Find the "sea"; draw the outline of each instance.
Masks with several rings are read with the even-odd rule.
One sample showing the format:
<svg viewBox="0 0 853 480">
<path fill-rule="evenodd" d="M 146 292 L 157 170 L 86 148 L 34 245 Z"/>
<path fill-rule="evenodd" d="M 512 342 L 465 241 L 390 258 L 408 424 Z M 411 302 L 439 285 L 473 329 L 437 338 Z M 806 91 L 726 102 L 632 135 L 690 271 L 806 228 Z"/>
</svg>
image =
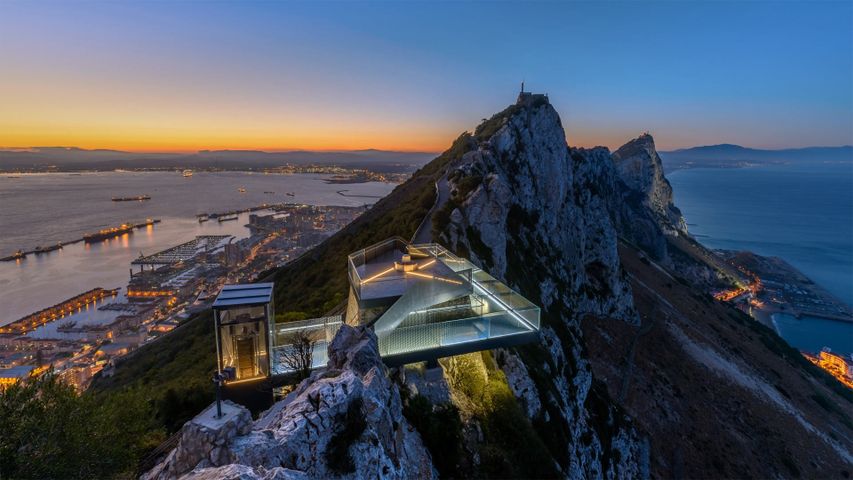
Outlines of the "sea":
<svg viewBox="0 0 853 480">
<path fill-rule="evenodd" d="M 681 170 L 666 174 L 674 189 L 675 203 L 682 211 L 691 233 L 703 244 L 714 249 L 749 250 L 762 255 L 781 257 L 848 305 L 853 304 L 853 163 L 820 163 L 816 162 L 734 168 L 700 168 Z M 793 346 L 801 350 L 815 352 L 826 346 L 841 354 L 853 354 L 853 323 L 809 317 L 796 318 L 786 314 L 774 314 L 773 319 L 778 333 Z"/>
<path fill-rule="evenodd" d="M 197 172 L 190 178 L 175 172 L 93 172 L 10 175 L 0 175 L 0 258 L 19 250 L 28 250 L 80 238 L 86 233 L 128 222 L 139 223 L 148 218 L 159 219 L 160 223 L 111 240 L 92 244 L 80 242 L 46 254 L 28 256 L 22 260 L 0 263 L 0 326 L 96 287 L 110 288 L 125 287 L 129 278 L 130 262 L 141 254 L 147 255 L 193 239 L 198 235 L 233 235 L 239 238 L 248 237 L 248 214 L 241 214 L 238 221 L 198 223 L 196 214 L 231 211 L 267 204 L 292 203 L 319 205 L 360 206 L 374 203 L 393 189 L 395 184 L 376 182 L 345 184 L 331 184 L 324 181 L 329 176 L 317 174 L 267 174 L 243 172 Z M 114 316 L 90 306 L 90 310 L 74 315 L 71 320 L 96 323 Z M 148 201 L 112 202 L 112 197 L 151 195 Z M 40 333 L 51 334 L 49 328 Z"/>
</svg>

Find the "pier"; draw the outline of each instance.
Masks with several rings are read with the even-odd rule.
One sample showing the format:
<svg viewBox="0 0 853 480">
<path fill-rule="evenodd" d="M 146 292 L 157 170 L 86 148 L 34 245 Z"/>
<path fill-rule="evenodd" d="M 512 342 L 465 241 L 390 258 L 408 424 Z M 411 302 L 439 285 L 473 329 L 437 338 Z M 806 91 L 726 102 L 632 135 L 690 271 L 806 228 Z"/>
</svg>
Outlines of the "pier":
<svg viewBox="0 0 853 480">
<path fill-rule="evenodd" d="M 41 326 L 68 315 L 75 313 L 90 304 L 109 296 L 117 296 L 119 289 L 111 289 L 95 288 L 52 306 L 26 316 L 18 320 L 4 326 L 0 327 L 0 334 L 23 335 Z"/>
<path fill-rule="evenodd" d="M 260 205 L 243 209 L 233 210 L 224 212 L 202 213 L 196 215 L 200 222 L 207 221 L 207 219 L 215 219 L 221 217 L 229 217 L 234 215 L 238 215 L 242 213 L 248 213 L 260 210 L 282 208 L 289 205 L 285 203 L 273 204 L 267 204 L 265 203 Z"/>
<path fill-rule="evenodd" d="M 230 235 L 208 235 L 206 236 L 198 236 L 193 240 L 167 249 L 148 256 L 142 256 L 131 262 L 131 265 L 137 265 L 141 268 L 147 265 L 154 267 L 173 264 L 178 262 L 190 260 L 200 253 L 208 252 L 222 247 L 234 237 Z"/>
<path fill-rule="evenodd" d="M 60 242 L 47 246 L 38 246 L 31 250 L 24 251 L 20 250 L 11 255 L 0 258 L 0 262 L 21 260 L 32 254 L 38 255 L 48 253 L 62 248 L 65 246 L 83 242 L 90 243 L 129 233 L 136 229 L 144 228 L 161 222 L 161 219 L 147 219 L 146 221 L 136 224 L 126 224 L 122 226 L 103 230 L 96 233 L 87 234 L 82 237 L 67 241 Z"/>
<path fill-rule="evenodd" d="M 359 198 L 366 198 L 379 199 L 384 198 L 383 196 L 369 195 L 365 195 L 347 194 L 348 190 L 344 189 L 346 190 L 341 190 L 337 191 L 338 194 L 342 196 L 348 197 Z"/>
</svg>

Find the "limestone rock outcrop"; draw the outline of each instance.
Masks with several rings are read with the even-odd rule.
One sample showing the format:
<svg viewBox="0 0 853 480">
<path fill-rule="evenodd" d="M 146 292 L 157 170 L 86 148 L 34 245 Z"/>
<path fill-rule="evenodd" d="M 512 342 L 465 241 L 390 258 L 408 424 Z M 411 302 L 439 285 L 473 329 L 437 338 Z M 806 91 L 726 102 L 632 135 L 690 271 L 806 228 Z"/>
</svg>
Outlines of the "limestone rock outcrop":
<svg viewBox="0 0 853 480">
<path fill-rule="evenodd" d="M 170 452 L 165 461 L 141 477 L 148 480 L 177 478 L 199 466 L 203 467 L 230 463 L 233 457 L 228 449 L 238 436 L 248 434 L 252 427 L 252 416 L 246 408 L 226 400 L 221 404 L 222 416 L 218 417 L 215 403 L 211 405 L 200 414 L 185 424 L 181 431 L 178 446 Z"/>
<path fill-rule="evenodd" d="M 625 144 L 612 154 L 613 161 L 621 181 L 630 189 L 642 195 L 642 203 L 658 217 L 660 226 L 666 233 L 675 234 L 687 234 L 687 227 L 679 209 L 674 205 L 672 188 L 669 182 L 665 177 L 662 162 L 655 148 L 654 139 L 647 133 Z"/>
<path fill-rule="evenodd" d="M 146 479 L 183 477 L 188 479 L 227 478 L 269 479 L 324 478 L 434 478 L 436 474 L 431 459 L 418 434 L 403 416 L 400 396 L 379 356 L 376 337 L 371 330 L 344 325 L 330 345 L 328 368 L 304 380 L 295 390 L 248 426 L 240 424 L 222 434 L 226 440 L 207 434 L 195 426 L 203 421 L 195 419 L 186 425 L 179 445 L 164 462 L 146 475 Z M 218 452 L 204 455 L 188 454 L 197 451 Z M 200 462 L 191 465 L 197 457 Z"/>
</svg>

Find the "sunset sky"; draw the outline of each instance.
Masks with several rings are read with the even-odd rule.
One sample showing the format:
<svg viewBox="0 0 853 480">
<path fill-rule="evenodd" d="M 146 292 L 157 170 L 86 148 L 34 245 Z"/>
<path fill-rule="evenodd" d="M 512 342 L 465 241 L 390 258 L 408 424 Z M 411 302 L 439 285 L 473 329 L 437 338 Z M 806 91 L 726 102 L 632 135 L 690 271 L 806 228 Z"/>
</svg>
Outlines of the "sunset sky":
<svg viewBox="0 0 853 480">
<path fill-rule="evenodd" d="M 55 145 L 147 151 L 192 151 L 200 149 L 387 149 L 417 151 L 443 151 L 457 135 L 513 101 L 522 78 L 531 91 L 547 93 L 562 117 L 570 145 L 616 147 L 648 129 L 662 149 L 722 143 L 768 148 L 853 144 L 853 2 L 710 2 L 706 3 L 456 2 L 235 3 L 227 2 L 0 2 L 0 148 Z"/>
</svg>

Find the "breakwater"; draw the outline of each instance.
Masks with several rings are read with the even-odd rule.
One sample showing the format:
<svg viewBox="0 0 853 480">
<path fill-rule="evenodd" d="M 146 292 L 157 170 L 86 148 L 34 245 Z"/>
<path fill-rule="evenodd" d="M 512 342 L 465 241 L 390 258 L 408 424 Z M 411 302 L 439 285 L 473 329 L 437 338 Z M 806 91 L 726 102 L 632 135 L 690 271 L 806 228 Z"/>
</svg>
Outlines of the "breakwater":
<svg viewBox="0 0 853 480">
<path fill-rule="evenodd" d="M 5 262 L 25 259 L 29 255 L 33 254 L 38 255 L 45 254 L 79 242 L 85 242 L 89 243 L 104 240 L 132 232 L 134 230 L 147 227 L 162 222 L 158 219 L 148 219 L 143 222 L 136 224 L 130 223 L 93 233 L 86 234 L 82 237 L 68 241 L 60 242 L 47 246 L 38 246 L 31 250 L 26 251 L 20 250 L 11 255 L 0 258 L 0 262 Z"/>
</svg>

